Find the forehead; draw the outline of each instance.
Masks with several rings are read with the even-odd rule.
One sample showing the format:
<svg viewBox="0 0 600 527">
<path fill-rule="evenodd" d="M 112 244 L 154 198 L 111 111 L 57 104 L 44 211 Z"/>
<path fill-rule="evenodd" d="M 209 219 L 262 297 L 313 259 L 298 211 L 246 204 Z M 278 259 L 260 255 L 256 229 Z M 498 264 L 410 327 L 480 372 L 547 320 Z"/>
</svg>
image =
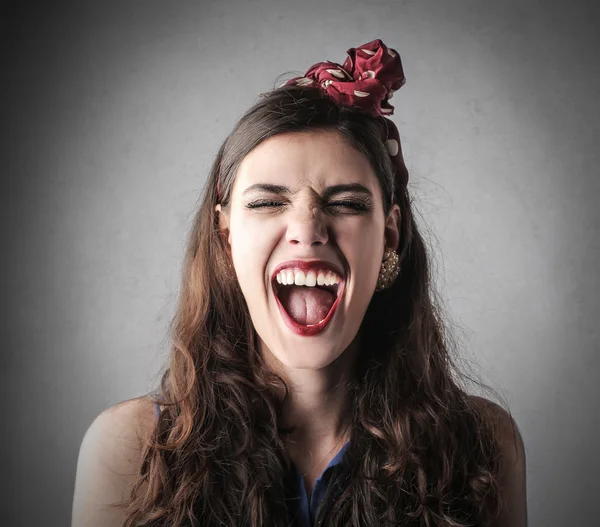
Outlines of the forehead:
<svg viewBox="0 0 600 527">
<path fill-rule="evenodd" d="M 267 183 L 285 185 L 293 191 L 308 186 L 318 189 L 328 186 L 347 183 L 359 183 L 374 190 L 378 181 L 366 156 L 351 146 L 341 133 L 333 130 L 315 131 L 279 134 L 262 142 L 245 157 L 238 168 L 233 189 L 234 194 L 242 193 L 249 186 L 256 183 Z"/>
</svg>

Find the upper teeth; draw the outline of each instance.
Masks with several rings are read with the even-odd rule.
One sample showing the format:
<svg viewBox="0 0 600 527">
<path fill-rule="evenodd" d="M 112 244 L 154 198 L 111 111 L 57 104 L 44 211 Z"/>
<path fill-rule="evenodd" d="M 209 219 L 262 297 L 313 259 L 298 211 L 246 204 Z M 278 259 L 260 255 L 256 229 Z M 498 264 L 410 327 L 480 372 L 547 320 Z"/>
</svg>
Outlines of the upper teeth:
<svg viewBox="0 0 600 527">
<path fill-rule="evenodd" d="M 335 273 L 330 271 L 314 270 L 309 270 L 306 274 L 303 270 L 286 269 L 281 271 L 275 276 L 278 283 L 286 285 L 292 285 L 292 284 L 312 287 L 318 285 L 332 285 L 337 284 L 343 279 Z"/>
</svg>

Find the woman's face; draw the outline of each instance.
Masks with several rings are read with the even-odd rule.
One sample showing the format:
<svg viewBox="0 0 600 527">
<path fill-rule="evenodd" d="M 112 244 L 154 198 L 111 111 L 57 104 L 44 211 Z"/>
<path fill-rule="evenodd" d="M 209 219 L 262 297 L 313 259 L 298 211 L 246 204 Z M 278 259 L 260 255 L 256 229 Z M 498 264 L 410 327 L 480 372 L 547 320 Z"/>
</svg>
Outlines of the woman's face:
<svg viewBox="0 0 600 527">
<path fill-rule="evenodd" d="M 318 369 L 326 367 L 340 356 L 356 336 L 374 291 L 385 247 L 397 248 L 399 209 L 395 204 L 386 219 L 384 213 L 380 186 L 367 158 L 348 144 L 340 133 L 335 131 L 308 132 L 279 134 L 263 142 L 246 156 L 239 167 L 232 190 L 231 205 L 227 215 L 221 215 L 221 228 L 228 240 L 233 265 L 259 339 L 261 353 L 270 352 L 282 363 L 289 367 Z M 328 293 L 307 286 L 311 283 L 310 272 L 319 281 L 323 281 L 328 263 L 340 272 L 342 280 L 335 291 Z M 294 277 L 294 283 L 302 282 L 297 271 L 302 271 L 309 284 L 289 285 L 278 282 L 275 272 L 282 266 L 290 266 L 278 277 Z M 339 296 L 338 301 L 323 329 L 315 333 L 315 325 L 330 311 L 329 306 Z M 284 313 L 292 310 L 292 319 L 305 322 L 294 324 Z M 337 186 L 346 186 L 333 193 L 327 190 Z M 330 303 L 320 295 L 331 296 Z M 313 328 L 301 330 L 311 323 Z M 288 307 L 283 311 L 279 303 Z"/>
</svg>

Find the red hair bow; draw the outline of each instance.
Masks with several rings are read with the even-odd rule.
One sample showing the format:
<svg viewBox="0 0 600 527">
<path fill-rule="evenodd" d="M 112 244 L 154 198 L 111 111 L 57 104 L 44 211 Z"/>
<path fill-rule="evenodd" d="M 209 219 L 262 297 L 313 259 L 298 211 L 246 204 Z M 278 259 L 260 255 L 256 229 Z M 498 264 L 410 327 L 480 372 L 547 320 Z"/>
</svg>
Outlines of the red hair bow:
<svg viewBox="0 0 600 527">
<path fill-rule="evenodd" d="M 394 92 L 404 85 L 406 81 L 399 53 L 393 49 L 389 48 L 378 38 L 357 48 L 351 48 L 346 52 L 349 56 L 341 67 L 338 63 L 327 61 L 314 64 L 303 77 L 296 77 L 287 81 L 284 85 L 318 86 L 340 105 L 359 108 L 373 117 L 392 115 L 395 108 L 388 102 Z M 408 180 L 408 173 L 401 153 L 399 133 L 394 123 L 388 119 L 384 119 L 387 129 L 383 140 L 396 170 L 396 177 L 400 185 L 405 185 Z"/>
</svg>

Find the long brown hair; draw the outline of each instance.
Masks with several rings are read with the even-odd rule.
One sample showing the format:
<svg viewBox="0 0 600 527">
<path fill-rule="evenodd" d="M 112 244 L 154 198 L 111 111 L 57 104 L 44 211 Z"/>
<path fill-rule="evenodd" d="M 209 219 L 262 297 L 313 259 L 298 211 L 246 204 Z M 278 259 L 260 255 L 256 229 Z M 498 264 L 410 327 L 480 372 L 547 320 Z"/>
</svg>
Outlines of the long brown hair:
<svg viewBox="0 0 600 527">
<path fill-rule="evenodd" d="M 396 188 L 390 159 L 380 138 L 381 121 L 351 108 L 341 107 L 314 87 L 281 87 L 265 95 L 244 114 L 218 151 L 189 237 L 177 310 L 170 327 L 172 345 L 170 361 L 153 399 L 163 406 L 154 433 L 144 447 L 142 466 L 128 504 L 128 516 L 124 526 L 207 526 L 282 527 L 294 524 L 294 482 L 290 478 L 290 461 L 283 444 L 280 418 L 287 391 L 286 381 L 268 369 L 258 352 L 256 335 L 243 294 L 229 267 L 227 253 L 218 233 L 217 202 L 227 209 L 237 166 L 254 147 L 275 134 L 323 129 L 336 130 L 369 159 L 381 185 L 386 215 L 395 201 L 401 209 L 399 256 L 402 270 L 391 288 L 374 294 L 360 328 L 360 346 L 350 391 L 353 400 L 352 439 L 342 463 L 336 467 L 318 516 L 319 526 L 385 526 L 390 525 L 449 526 L 486 525 L 499 513 L 498 447 L 492 421 L 467 395 L 451 356 L 450 341 L 432 290 L 428 250 L 414 220 L 407 187 Z M 221 200 L 216 192 L 220 173 Z"/>
</svg>

